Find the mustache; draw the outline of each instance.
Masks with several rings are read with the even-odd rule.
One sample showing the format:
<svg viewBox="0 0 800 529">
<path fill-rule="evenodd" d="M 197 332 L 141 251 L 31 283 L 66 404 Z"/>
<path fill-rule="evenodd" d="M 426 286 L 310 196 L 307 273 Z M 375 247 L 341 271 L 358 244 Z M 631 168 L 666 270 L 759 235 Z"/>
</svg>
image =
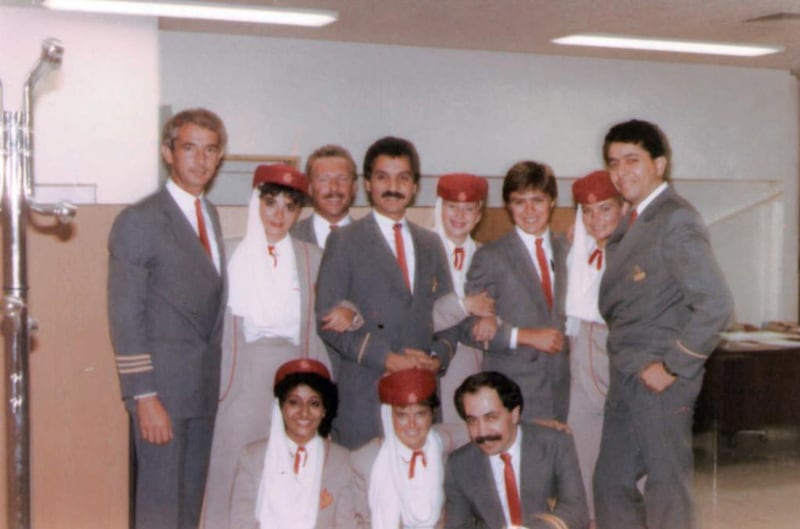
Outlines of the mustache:
<svg viewBox="0 0 800 529">
<path fill-rule="evenodd" d="M 474 442 L 479 445 L 489 442 L 500 441 L 502 436 L 498 434 L 493 434 L 495 435 L 479 436 L 474 439 Z"/>
<path fill-rule="evenodd" d="M 322 199 L 329 199 L 333 198 L 340 199 L 344 199 L 345 197 L 346 196 L 342 193 L 338 192 L 333 192 L 323 195 Z"/>
<path fill-rule="evenodd" d="M 388 198 L 405 199 L 406 197 L 405 195 L 399 192 L 389 190 L 382 193 L 381 197 L 384 198 Z"/>
</svg>

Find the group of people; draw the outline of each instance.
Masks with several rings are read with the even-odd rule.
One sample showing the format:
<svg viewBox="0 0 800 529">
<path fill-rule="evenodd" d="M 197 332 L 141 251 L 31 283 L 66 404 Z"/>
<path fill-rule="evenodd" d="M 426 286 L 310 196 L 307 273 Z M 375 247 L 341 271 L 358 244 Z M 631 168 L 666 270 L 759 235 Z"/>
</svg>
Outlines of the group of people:
<svg viewBox="0 0 800 529">
<path fill-rule="evenodd" d="M 203 194 L 222 160 L 228 137 L 221 119 L 206 109 L 176 113 L 163 127 L 161 152 L 171 176 L 161 190 L 120 212 L 109 238 L 109 319 L 123 399 L 130 413 L 137 463 L 135 516 L 137 528 L 331 528 L 417 529 L 476 527 L 682 529 L 696 527 L 692 498 L 691 412 L 702 382 L 703 364 L 732 315 L 732 301 L 699 214 L 668 185 L 670 147 L 658 126 L 637 119 L 614 125 L 605 136 L 603 156 L 607 170 L 593 172 L 573 183 L 576 221 L 568 237 L 550 232 L 558 187 L 551 167 L 536 161 L 515 162 L 504 178 L 501 196 L 515 228 L 483 246 L 470 236 L 486 211 L 487 179 L 463 172 L 444 175 L 438 180 L 433 231 L 409 221 L 406 213 L 417 192 L 421 174 L 418 151 L 409 140 L 387 136 L 370 145 L 363 162 L 364 187 L 373 210 L 356 221 L 348 213 L 357 189 L 357 166 L 346 148 L 326 144 L 309 155 L 304 172 L 286 165 L 260 165 L 254 172 L 245 234 L 241 240 L 223 242 L 218 214 Z M 315 208 L 307 219 L 297 222 L 307 201 Z"/>
</svg>

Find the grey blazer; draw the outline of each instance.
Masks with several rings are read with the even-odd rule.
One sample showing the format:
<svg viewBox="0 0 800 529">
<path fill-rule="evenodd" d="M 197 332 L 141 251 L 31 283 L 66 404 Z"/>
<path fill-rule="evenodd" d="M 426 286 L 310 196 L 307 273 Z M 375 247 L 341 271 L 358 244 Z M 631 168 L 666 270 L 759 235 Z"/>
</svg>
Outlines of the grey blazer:
<svg viewBox="0 0 800 529">
<path fill-rule="evenodd" d="M 522 424 L 521 466 L 519 470 L 520 480 L 519 488 L 524 526 L 530 529 L 551 529 L 562 526 L 554 518 L 559 519 L 568 529 L 585 529 L 588 525 L 588 511 L 574 444 L 570 435 L 556 430 L 535 425 Z M 452 454 L 447 461 L 445 483 L 446 505 L 446 529 L 480 528 L 485 529 L 502 529 L 506 527 L 502 504 L 496 488 L 488 457 L 473 443 L 469 443 Z M 552 510 L 548 502 L 555 498 L 555 506 Z"/>
<path fill-rule="evenodd" d="M 303 241 L 319 246 L 313 226 L 313 213 L 312 215 L 296 223 L 290 231 L 291 236 Z"/>
<path fill-rule="evenodd" d="M 220 378 L 220 349 L 226 292 L 225 261 L 219 218 L 213 205 L 206 202 L 223 268 L 219 274 L 199 241 L 195 232 L 167 190 L 163 188 L 139 202 L 123 210 L 115 220 L 109 239 L 108 311 L 111 337 L 115 350 L 122 394 L 130 408 L 134 396 L 155 391 L 172 417 L 212 416 L 216 412 Z"/>
<path fill-rule="evenodd" d="M 474 294 L 486 290 L 496 302 L 496 313 L 503 323 L 484 355 L 484 369 L 498 371 L 511 378 L 522 388 L 524 400 L 523 420 L 555 418 L 565 423 L 568 409 L 569 377 L 568 346 L 565 339 L 564 350 L 554 355 L 529 347 L 508 348 L 511 327 L 528 328 L 554 328 L 563 331 L 565 326 L 566 272 L 566 256 L 568 248 L 566 241 L 550 232 L 550 239 L 553 256 L 552 269 L 555 273 L 553 310 L 548 309 L 537 270 L 515 229 L 504 236 L 478 249 L 467 272 L 466 294 Z"/>
<path fill-rule="evenodd" d="M 607 268 L 600 286 L 600 309 L 609 326 L 608 351 L 613 368 L 625 376 L 636 376 L 646 365 L 663 360 L 671 370 L 686 379 L 702 376 L 704 362 L 718 343 L 718 334 L 730 321 L 733 310 L 733 298 L 714 256 L 707 231 L 700 216 L 688 202 L 669 187 L 649 204 L 629 230 L 626 217 L 611 237 L 607 246 Z"/>
<path fill-rule="evenodd" d="M 429 351 L 438 356 L 445 369 L 456 346 L 458 329 L 450 329 L 434 334 L 433 323 L 433 304 L 439 298 L 453 291 L 441 241 L 434 233 L 408 222 L 415 251 L 415 281 L 413 294 L 407 289 L 397 262 L 372 213 L 329 235 L 319 271 L 316 302 L 319 334 L 329 347 L 336 373 L 341 404 L 334 425 L 335 439 L 350 449 L 355 448 L 381 434 L 377 381 L 384 371 L 386 357 L 389 352 L 400 352 L 407 347 Z M 364 325 L 356 331 L 338 333 L 322 330 L 320 320 L 330 309 L 346 299 L 359 309 L 365 321 Z"/>
<path fill-rule="evenodd" d="M 353 475 L 349 451 L 327 440 L 325 446 L 326 451 L 321 483 L 321 491 L 330 501 L 329 505 L 321 506 L 314 529 L 347 529 L 356 527 L 354 510 Z M 263 439 L 247 445 L 238 462 L 231 497 L 231 516 L 230 525 L 231 529 L 258 529 L 260 524 L 255 517 L 255 507 L 262 476 L 268 440 Z"/>
</svg>

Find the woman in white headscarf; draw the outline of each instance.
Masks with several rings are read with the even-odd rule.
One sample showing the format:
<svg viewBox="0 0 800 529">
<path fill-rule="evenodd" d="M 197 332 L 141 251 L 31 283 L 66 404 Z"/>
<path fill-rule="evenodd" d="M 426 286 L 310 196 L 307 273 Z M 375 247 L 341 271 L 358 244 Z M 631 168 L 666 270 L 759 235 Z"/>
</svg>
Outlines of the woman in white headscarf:
<svg viewBox="0 0 800 529">
<path fill-rule="evenodd" d="M 594 508 L 592 480 L 601 440 L 605 400 L 609 382 L 609 362 L 606 348 L 607 328 L 599 312 L 598 303 L 599 286 L 605 267 L 605 244 L 616 228 L 625 212 L 623 199 L 612 183 L 607 171 L 596 171 L 574 182 L 572 189 L 577 208 L 573 243 L 567 258 L 568 273 L 566 307 L 567 322 L 566 331 L 570 341 L 570 371 L 571 377 L 569 409 L 567 422 L 572 430 L 589 507 L 591 523 L 594 529 Z"/>
<path fill-rule="evenodd" d="M 245 236 L 234 249 L 228 265 L 228 312 L 225 323 L 220 403 L 216 420 L 206 491 L 205 528 L 210 529 L 226 529 L 229 522 L 229 503 L 236 460 L 245 445 L 268 434 L 271 418 L 263 409 L 270 409 L 273 401 L 271 383 L 279 366 L 292 359 L 311 358 L 330 366 L 327 351 L 317 335 L 314 311 L 314 287 L 322 251 L 316 246 L 291 237 L 288 232 L 296 222 L 307 197 L 307 182 L 304 175 L 292 167 L 281 165 L 261 165 L 254 172 Z"/>
<path fill-rule="evenodd" d="M 237 465 L 231 497 L 231 529 L 342 529 L 352 527 L 354 523 L 353 477 L 349 451 L 327 439 L 338 402 L 338 394 L 327 367 L 315 360 L 301 359 L 287 362 L 276 373 L 274 389 L 276 400 L 272 406 L 272 417 L 269 436 L 248 445 L 241 454 Z"/>
<path fill-rule="evenodd" d="M 373 440 L 352 453 L 355 482 L 356 521 L 359 528 L 384 529 L 434 529 L 443 527 L 445 444 L 432 426 L 435 410 L 438 405 L 435 374 L 428 370 L 413 368 L 388 374 L 380 379 L 378 386 L 384 437 Z"/>
</svg>

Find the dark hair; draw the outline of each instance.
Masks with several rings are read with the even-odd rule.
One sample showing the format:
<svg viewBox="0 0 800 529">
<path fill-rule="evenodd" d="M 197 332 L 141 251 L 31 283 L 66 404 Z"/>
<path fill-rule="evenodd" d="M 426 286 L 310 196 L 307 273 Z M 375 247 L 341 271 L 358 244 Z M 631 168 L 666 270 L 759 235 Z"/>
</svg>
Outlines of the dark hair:
<svg viewBox="0 0 800 529">
<path fill-rule="evenodd" d="M 214 132 L 218 135 L 218 142 L 221 150 L 224 150 L 227 144 L 227 133 L 223 122 L 218 115 L 211 111 L 203 108 L 196 108 L 182 111 L 172 116 L 164 125 L 162 129 L 162 145 L 173 151 L 174 145 L 174 141 L 178 134 L 178 130 L 185 124 L 191 123 Z"/>
<path fill-rule="evenodd" d="M 380 156 L 384 155 L 394 158 L 406 157 L 409 161 L 415 184 L 420 182 L 420 162 L 418 153 L 413 143 L 405 139 L 390 136 L 379 139 L 370 146 L 366 152 L 363 166 L 365 180 L 371 180 L 374 161 Z"/>
<path fill-rule="evenodd" d="M 316 373 L 302 372 L 289 374 L 274 387 L 274 394 L 282 407 L 290 391 L 300 385 L 306 385 L 320 395 L 325 409 L 325 414 L 320 423 L 318 428 L 318 432 L 321 437 L 327 437 L 331 430 L 332 422 L 336 415 L 338 407 L 338 391 L 336 385 L 330 380 Z"/>
<path fill-rule="evenodd" d="M 556 200 L 557 196 L 557 183 L 552 170 L 548 165 L 533 161 L 521 161 L 514 164 L 508 171 L 504 179 L 502 191 L 503 199 L 507 205 L 512 192 L 530 189 L 539 190 L 547 194 L 552 200 Z"/>
<path fill-rule="evenodd" d="M 313 151 L 308 158 L 305 167 L 305 173 L 310 182 L 312 178 L 312 168 L 315 161 L 324 158 L 341 158 L 347 160 L 350 173 L 353 180 L 357 179 L 356 168 L 355 162 L 348 150 L 341 146 L 333 144 L 329 144 L 320 147 Z"/>
<path fill-rule="evenodd" d="M 302 207 L 302 206 L 306 205 L 307 197 L 304 193 L 294 188 L 270 182 L 263 183 L 258 186 L 259 192 L 259 198 L 263 199 L 266 196 L 276 196 L 282 193 L 286 194 L 292 201 Z"/>
<path fill-rule="evenodd" d="M 517 406 L 522 413 L 524 404 L 521 390 L 518 384 L 506 376 L 496 371 L 486 371 L 472 375 L 465 379 L 457 389 L 454 395 L 454 402 L 458 413 L 462 420 L 466 420 L 466 416 L 463 403 L 463 398 L 465 394 L 475 394 L 483 388 L 495 389 L 503 405 L 509 411 L 513 411 Z"/>
<path fill-rule="evenodd" d="M 665 157 L 669 163 L 671 156 L 671 149 L 665 134 L 657 125 L 643 120 L 632 119 L 628 121 L 617 124 L 611 127 L 605 137 L 603 145 L 603 156 L 606 163 L 608 163 L 608 150 L 611 143 L 627 143 L 636 145 L 648 152 L 652 159 L 660 157 Z"/>
</svg>

